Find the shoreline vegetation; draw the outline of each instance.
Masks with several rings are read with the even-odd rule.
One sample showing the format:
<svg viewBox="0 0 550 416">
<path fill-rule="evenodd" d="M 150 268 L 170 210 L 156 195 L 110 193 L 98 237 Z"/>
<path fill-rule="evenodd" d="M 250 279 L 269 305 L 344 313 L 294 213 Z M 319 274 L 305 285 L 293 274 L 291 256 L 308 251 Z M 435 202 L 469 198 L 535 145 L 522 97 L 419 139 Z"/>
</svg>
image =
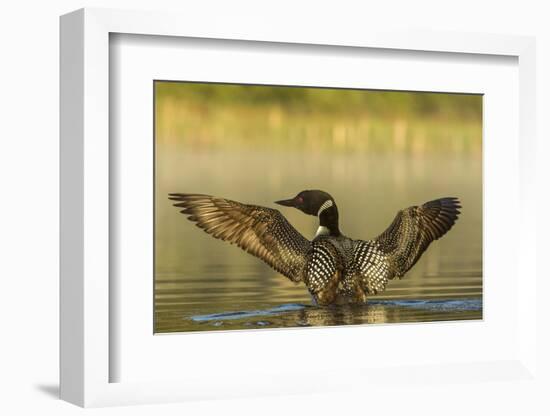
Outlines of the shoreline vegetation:
<svg viewBox="0 0 550 416">
<path fill-rule="evenodd" d="M 306 149 L 312 152 L 345 151 L 397 152 L 418 155 L 448 151 L 481 155 L 482 95 L 332 89 L 206 84 L 156 81 L 155 86 L 157 144 L 172 144 L 183 143 L 194 148 L 237 148 Z"/>
</svg>

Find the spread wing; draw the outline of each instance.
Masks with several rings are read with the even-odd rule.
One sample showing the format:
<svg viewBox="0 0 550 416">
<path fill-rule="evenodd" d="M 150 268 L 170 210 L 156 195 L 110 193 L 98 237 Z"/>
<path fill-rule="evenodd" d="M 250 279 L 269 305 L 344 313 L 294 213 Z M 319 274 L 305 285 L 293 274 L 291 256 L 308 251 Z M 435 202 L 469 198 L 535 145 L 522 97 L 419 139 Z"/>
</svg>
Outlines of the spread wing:
<svg viewBox="0 0 550 416">
<path fill-rule="evenodd" d="M 458 198 L 442 198 L 425 203 L 420 206 L 413 206 L 399 212 L 389 227 L 379 236 L 373 240 L 367 241 L 356 240 L 354 248 L 354 263 L 358 269 L 358 278 L 361 288 L 368 294 L 372 295 L 384 291 L 389 280 L 395 277 L 402 277 L 419 259 L 431 242 L 440 238 L 451 229 L 458 217 L 461 207 Z"/>
<path fill-rule="evenodd" d="M 446 234 L 455 223 L 460 213 L 461 204 L 457 198 L 451 197 L 430 201 L 420 206 L 413 206 L 399 212 L 389 227 L 380 235 L 374 241 L 379 251 L 386 257 L 394 276 L 401 277 L 413 266 L 431 243 Z"/>
<path fill-rule="evenodd" d="M 187 215 L 189 220 L 194 222 L 207 233 L 214 237 L 236 245 L 247 252 L 259 258 L 281 274 L 296 282 L 301 280 L 303 271 L 310 242 L 295 229 L 278 210 L 252 205 L 243 204 L 232 200 L 199 194 L 183 194 L 176 193 L 168 195 L 170 199 L 178 202 L 173 205 L 182 209 L 181 213 Z"/>
</svg>

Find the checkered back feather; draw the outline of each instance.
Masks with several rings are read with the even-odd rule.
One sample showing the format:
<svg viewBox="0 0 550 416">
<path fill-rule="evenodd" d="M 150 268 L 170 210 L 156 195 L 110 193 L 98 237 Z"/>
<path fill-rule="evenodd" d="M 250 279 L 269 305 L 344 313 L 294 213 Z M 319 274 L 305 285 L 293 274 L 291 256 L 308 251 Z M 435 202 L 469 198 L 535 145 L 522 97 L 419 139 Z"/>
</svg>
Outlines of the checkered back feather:
<svg viewBox="0 0 550 416">
<path fill-rule="evenodd" d="M 366 294 L 373 295 L 385 290 L 388 280 L 393 277 L 390 263 L 387 255 L 381 251 L 376 243 L 372 241 L 365 241 L 357 240 L 355 243 L 355 249 L 353 254 L 355 269 L 357 270 L 359 285 Z"/>
</svg>

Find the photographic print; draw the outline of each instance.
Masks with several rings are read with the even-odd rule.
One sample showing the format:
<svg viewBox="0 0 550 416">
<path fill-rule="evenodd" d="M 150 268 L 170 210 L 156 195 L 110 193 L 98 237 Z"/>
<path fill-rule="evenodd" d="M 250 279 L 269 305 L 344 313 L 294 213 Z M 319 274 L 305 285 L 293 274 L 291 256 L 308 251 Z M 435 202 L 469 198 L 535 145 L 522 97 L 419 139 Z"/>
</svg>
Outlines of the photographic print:
<svg viewBox="0 0 550 416">
<path fill-rule="evenodd" d="M 154 81 L 155 211 L 155 271 L 155 333 L 305 327 L 482 319 L 482 95 L 443 93 L 187 82 Z"/>
</svg>

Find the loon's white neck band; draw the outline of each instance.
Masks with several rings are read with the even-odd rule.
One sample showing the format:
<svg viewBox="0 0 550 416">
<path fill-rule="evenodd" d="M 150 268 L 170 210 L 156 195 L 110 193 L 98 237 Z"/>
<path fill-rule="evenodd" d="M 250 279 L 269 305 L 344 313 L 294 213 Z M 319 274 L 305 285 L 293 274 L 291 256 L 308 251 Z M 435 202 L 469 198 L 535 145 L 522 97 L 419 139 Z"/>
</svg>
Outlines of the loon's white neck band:
<svg viewBox="0 0 550 416">
<path fill-rule="evenodd" d="M 315 237 L 317 237 L 321 235 L 326 235 L 330 234 L 330 230 L 327 227 L 323 226 L 319 226 L 315 235 Z"/>
<path fill-rule="evenodd" d="M 318 211 L 317 216 L 321 216 L 319 215 L 325 210 L 333 206 L 333 204 L 332 200 L 328 199 L 330 200 L 325 201 L 321 206 Z"/>
</svg>

